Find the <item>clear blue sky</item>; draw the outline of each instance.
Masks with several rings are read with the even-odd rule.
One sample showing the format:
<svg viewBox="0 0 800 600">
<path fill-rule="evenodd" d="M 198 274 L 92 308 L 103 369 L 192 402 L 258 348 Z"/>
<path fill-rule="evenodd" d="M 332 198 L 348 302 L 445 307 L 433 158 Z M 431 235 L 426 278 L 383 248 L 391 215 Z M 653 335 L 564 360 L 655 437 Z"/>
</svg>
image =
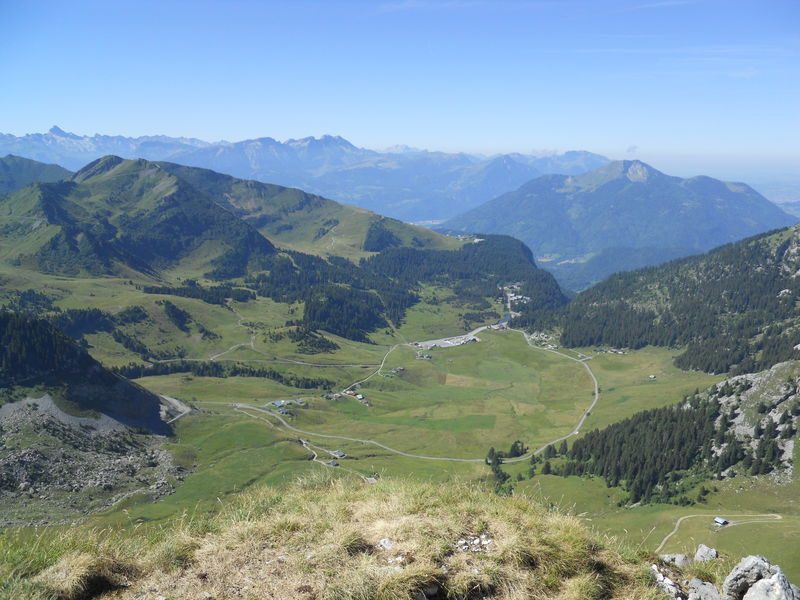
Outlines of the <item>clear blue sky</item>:
<svg viewBox="0 0 800 600">
<path fill-rule="evenodd" d="M 639 156 L 664 169 L 690 174 L 704 171 L 729 177 L 753 166 L 786 174 L 800 167 L 800 1 L 674 0 L 414 0 L 257 2 L 237 0 L 223 2 L 162 0 L 158 2 L 0 0 L 0 131 L 18 134 L 46 130 L 54 124 L 78 133 L 186 135 L 211 140 L 339 134 L 362 146 L 380 148 L 399 143 L 439 150 L 482 152 L 588 149 L 619 158 Z"/>
</svg>

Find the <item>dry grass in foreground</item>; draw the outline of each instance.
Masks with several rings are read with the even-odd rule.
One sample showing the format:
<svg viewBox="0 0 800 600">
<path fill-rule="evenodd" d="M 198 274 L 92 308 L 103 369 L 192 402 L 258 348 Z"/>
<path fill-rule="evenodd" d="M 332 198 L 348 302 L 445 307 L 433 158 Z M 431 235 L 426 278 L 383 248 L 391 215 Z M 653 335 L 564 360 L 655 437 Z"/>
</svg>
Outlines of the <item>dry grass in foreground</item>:
<svg viewBox="0 0 800 600">
<path fill-rule="evenodd" d="M 59 552 L 49 548 L 50 564 L 17 580 L 6 591 L 21 597 L 157 599 L 258 598 L 346 600 L 413 600 L 455 598 L 540 599 L 662 598 L 652 585 L 645 561 L 624 555 L 608 540 L 602 541 L 574 518 L 552 512 L 524 497 L 501 497 L 475 487 L 425 484 L 388 479 L 369 486 L 355 480 L 332 480 L 320 478 L 302 480 L 289 489 L 256 488 L 242 494 L 218 514 L 201 522 L 184 519 L 154 535 L 145 531 L 107 532 L 69 531 L 59 542 Z"/>
</svg>

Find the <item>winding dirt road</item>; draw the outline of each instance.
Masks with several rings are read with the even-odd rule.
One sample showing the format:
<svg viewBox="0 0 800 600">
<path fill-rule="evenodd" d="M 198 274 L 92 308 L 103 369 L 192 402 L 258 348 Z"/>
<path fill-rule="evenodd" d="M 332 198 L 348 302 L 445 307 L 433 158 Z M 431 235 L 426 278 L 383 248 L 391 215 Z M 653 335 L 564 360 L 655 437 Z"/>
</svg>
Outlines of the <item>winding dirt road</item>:
<svg viewBox="0 0 800 600">
<path fill-rule="evenodd" d="M 757 514 L 727 515 L 731 517 L 749 519 L 741 521 L 730 521 L 729 524 L 724 526 L 725 529 L 736 526 L 754 523 L 771 522 L 779 521 L 783 519 L 782 515 L 772 513 L 768 514 Z M 660 552 L 672 536 L 673 537 L 678 532 L 683 522 L 692 518 L 704 517 L 710 519 L 715 518 L 711 515 L 707 514 L 692 514 L 681 517 L 677 520 L 673 529 L 664 537 L 659 545 L 655 550 L 656 553 Z"/>
</svg>

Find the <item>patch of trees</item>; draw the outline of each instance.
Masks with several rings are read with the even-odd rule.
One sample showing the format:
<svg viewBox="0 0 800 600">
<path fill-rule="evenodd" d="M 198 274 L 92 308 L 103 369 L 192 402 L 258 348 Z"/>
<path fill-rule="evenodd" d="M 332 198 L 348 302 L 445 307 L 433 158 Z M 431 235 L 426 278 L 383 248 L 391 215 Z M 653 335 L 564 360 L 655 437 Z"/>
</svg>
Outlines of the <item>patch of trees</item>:
<svg viewBox="0 0 800 600">
<path fill-rule="evenodd" d="M 361 261 L 361 265 L 368 270 L 381 273 L 407 284 L 430 283 L 456 286 L 458 296 L 462 298 L 472 296 L 482 299 L 498 295 L 498 285 L 511 282 L 521 282 L 531 294 L 531 304 L 539 309 L 563 306 L 566 300 L 557 284 L 550 274 L 536 267 L 531 252 L 524 244 L 510 237 L 492 235 L 483 237 L 483 242 L 465 244 L 460 250 L 426 250 L 411 248 L 395 248 Z"/>
<path fill-rule="evenodd" d="M 441 285 L 453 288 L 455 296 L 463 303 L 486 308 L 486 298 L 498 296 L 500 285 L 513 281 L 519 281 L 531 301 L 526 307 L 525 323 L 534 322 L 537 316 L 564 304 L 566 300 L 552 276 L 536 267 L 529 249 L 520 242 L 505 236 L 485 236 L 484 241 L 466 245 L 458 250 L 427 250 L 415 248 L 388 248 L 356 265 L 342 258 L 332 257 L 326 259 L 294 252 L 287 252 L 270 257 L 265 271 L 248 277 L 245 283 L 259 295 L 280 302 L 313 302 L 314 306 L 301 322 L 310 329 L 324 329 L 352 339 L 363 340 L 368 333 L 391 322 L 401 324 L 408 309 L 419 301 L 418 290 L 421 284 Z M 348 323 L 336 329 L 328 306 L 343 306 Z M 358 324 L 350 320 L 355 314 L 367 317 Z M 325 293 L 334 294 L 327 306 L 322 300 Z M 344 288 L 348 290 L 349 299 L 342 296 Z"/>
<path fill-rule="evenodd" d="M 510 480 L 510 475 L 502 469 L 502 452 L 498 453 L 492 446 L 487 453 L 486 462 L 490 467 L 494 481 L 494 488 L 496 493 L 503 495 L 508 495 L 511 493 Z"/>
<path fill-rule="evenodd" d="M 287 337 L 292 341 L 298 344 L 299 353 L 308 354 L 329 353 L 339 349 L 339 345 L 320 334 L 304 327 L 290 328 L 286 333 Z"/>
<path fill-rule="evenodd" d="M 114 319 L 117 324 L 122 325 L 131 325 L 140 323 L 148 319 L 149 315 L 143 307 L 136 305 L 127 307 L 115 315 Z"/>
<path fill-rule="evenodd" d="M 73 341 L 46 321 L 18 313 L 0 312 L 0 383 L 5 386 L 53 373 L 80 373 L 97 364 L 92 358 Z"/>
<path fill-rule="evenodd" d="M 528 448 L 521 440 L 517 440 L 512 443 L 508 452 L 495 450 L 494 446 L 490 448 L 487 454 L 486 461 L 492 472 L 495 492 L 502 495 L 510 495 L 513 490 L 509 474 L 501 468 L 504 458 L 516 458 L 522 456 L 528 452 Z M 535 467 L 531 466 L 530 476 L 535 472 Z M 531 465 L 535 464 L 535 457 L 532 457 Z"/>
<path fill-rule="evenodd" d="M 346 338 L 364 342 L 368 341 L 367 334 L 373 330 L 389 325 L 383 316 L 383 305 L 377 294 L 336 285 L 317 287 L 309 291 L 304 303 L 303 326 L 310 330 L 324 330 Z"/>
<path fill-rule="evenodd" d="M 383 220 L 379 220 L 371 223 L 368 229 L 362 246 L 365 251 L 372 252 L 381 252 L 389 248 L 397 247 L 401 244 L 401 240 L 392 232 L 387 228 Z"/>
<path fill-rule="evenodd" d="M 269 379 L 290 387 L 302 389 L 332 389 L 334 382 L 323 378 L 310 378 L 282 372 L 267 367 L 253 367 L 237 363 L 224 363 L 209 361 L 175 361 L 143 365 L 132 363 L 126 366 L 113 368 L 115 372 L 125 377 L 133 379 L 151 376 L 159 376 L 177 373 L 190 373 L 196 376 L 221 378 L 236 377 L 252 377 Z"/>
<path fill-rule="evenodd" d="M 19 312 L 30 313 L 36 315 L 50 311 L 57 310 L 53 302 L 53 298 L 48 295 L 33 289 L 27 289 L 20 291 L 14 291 L 6 307 L 10 312 Z"/>
<path fill-rule="evenodd" d="M 143 358 L 148 358 L 150 354 L 149 348 L 142 342 L 136 338 L 127 334 L 119 329 L 115 329 L 110 333 L 115 341 L 131 352 L 140 356 Z"/>
<path fill-rule="evenodd" d="M 189 325 L 192 321 L 191 315 L 187 312 L 168 300 L 164 300 L 162 304 L 167 318 L 180 330 L 187 333 L 189 330 Z"/>
<path fill-rule="evenodd" d="M 304 302 L 311 298 L 315 301 L 320 299 L 320 294 L 345 286 L 354 291 L 353 296 L 360 299 L 365 292 L 375 296 L 380 304 L 379 311 L 384 318 L 382 322 L 374 319 L 372 329 L 361 327 L 362 333 L 356 332 L 353 339 L 362 340 L 365 332 L 384 326 L 387 318 L 396 324 L 401 323 L 407 309 L 418 301 L 416 294 L 408 286 L 400 284 L 380 273 L 367 271 L 344 259 L 333 257 L 327 260 L 312 256 L 292 252 L 273 258 L 268 273 L 261 273 L 247 279 L 247 284 L 256 290 L 259 295 L 281 302 Z M 328 327 L 323 327 L 333 333 L 342 334 Z M 349 326 L 341 329 L 347 331 L 353 329 Z M 307 324 L 308 320 L 304 318 L 303 323 Z M 337 301 L 343 300 L 338 296 Z"/>
<path fill-rule="evenodd" d="M 768 473 L 779 464 L 781 454 L 778 444 L 779 432 L 771 418 L 763 429 L 757 428 L 754 437 L 758 441 L 755 451 L 751 451 L 733 432 L 729 415 L 720 413 L 719 405 L 715 398 L 717 392 L 707 397 L 695 395 L 679 405 L 645 411 L 600 430 L 594 430 L 573 442 L 572 447 L 545 451 L 545 458 L 552 459 L 559 454 L 565 457 L 564 463 L 552 468 L 555 474 L 566 476 L 590 474 L 603 477 L 609 486 L 621 486 L 629 492 L 629 502 L 690 502 L 684 495 L 679 482 L 691 475 L 718 477 L 729 468 L 741 464 L 744 470 L 753 474 Z"/>
<path fill-rule="evenodd" d="M 192 280 L 187 280 L 183 286 L 145 286 L 141 288 L 144 293 L 153 294 L 169 295 L 197 299 L 210 304 L 223 305 L 228 299 L 232 299 L 238 302 L 247 302 L 255 298 L 255 294 L 252 290 L 234 287 L 230 285 L 220 285 L 208 287 L 204 287 Z"/>
<path fill-rule="evenodd" d="M 623 485 L 629 493 L 631 503 L 671 498 L 672 475 L 685 472 L 696 466 L 703 460 L 712 458 L 711 444 L 716 435 L 715 422 L 719 414 L 717 403 L 695 397 L 686 404 L 645 411 L 601 430 L 593 430 L 573 443 L 561 474 L 566 476 L 571 475 L 593 474 L 603 477 L 609 486 Z"/>
<path fill-rule="evenodd" d="M 74 339 L 78 340 L 87 333 L 108 332 L 114 328 L 114 319 L 110 314 L 95 308 L 89 308 L 85 309 L 69 309 L 58 312 L 49 319 L 58 329 Z"/>
</svg>

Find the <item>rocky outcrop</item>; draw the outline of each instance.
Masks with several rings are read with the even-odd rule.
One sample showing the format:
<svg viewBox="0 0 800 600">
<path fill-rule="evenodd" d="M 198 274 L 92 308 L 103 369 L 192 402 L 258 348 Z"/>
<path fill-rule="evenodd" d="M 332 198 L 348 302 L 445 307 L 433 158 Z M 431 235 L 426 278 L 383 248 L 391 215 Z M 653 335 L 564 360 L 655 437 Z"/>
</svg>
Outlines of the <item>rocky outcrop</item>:
<svg viewBox="0 0 800 600">
<path fill-rule="evenodd" d="M 690 558 L 685 554 L 664 554 L 659 557 L 666 563 L 673 564 L 679 568 L 683 568 L 689 566 L 692 562 Z"/>
<path fill-rule="evenodd" d="M 716 549 L 712 548 L 701 543 L 698 547 L 694 557 L 694 562 L 707 562 L 716 559 L 719 555 Z"/>
<path fill-rule="evenodd" d="M 660 569 L 656 564 L 651 565 L 651 570 L 655 579 L 657 587 L 669 597 L 675 600 L 686 600 L 686 596 L 677 583 Z"/>
<path fill-rule="evenodd" d="M 665 563 L 680 568 L 684 568 L 692 564 L 692 562 L 706 562 L 717 559 L 720 556 L 717 550 L 701 543 L 695 552 L 694 559 L 689 558 L 686 554 L 663 554 L 658 557 Z"/>
<path fill-rule="evenodd" d="M 772 564 L 765 558 L 761 556 L 749 556 L 742 559 L 724 581 L 722 591 L 722 600 L 800 600 L 800 595 L 796 595 L 796 589 L 788 581 L 778 566 Z"/>
<path fill-rule="evenodd" d="M 688 582 L 688 600 L 720 600 L 720 597 L 719 593 L 714 585 L 710 583 L 701 581 L 695 577 Z"/>
<path fill-rule="evenodd" d="M 65 413 L 48 396 L 42 398 L 25 400 L 0 406 L 0 503 L 3 507 L 0 525 L 38 524 L 64 522 L 104 508 L 133 493 L 144 494 L 156 498 L 172 492 L 177 482 L 186 475 L 162 446 L 163 438 L 133 430 L 104 415 L 79 417 Z"/>
<path fill-rule="evenodd" d="M 716 550 L 700 543 L 693 562 L 684 554 L 661 555 L 661 565 L 652 564 L 651 568 L 657 587 L 674 600 L 800 600 L 800 589 L 790 583 L 777 565 L 773 565 L 763 556 L 749 556 L 741 560 L 724 581 L 721 592 L 711 583 L 695 578 L 688 580 L 682 578 L 682 569 L 694 562 L 707 562 L 719 558 Z"/>
</svg>

